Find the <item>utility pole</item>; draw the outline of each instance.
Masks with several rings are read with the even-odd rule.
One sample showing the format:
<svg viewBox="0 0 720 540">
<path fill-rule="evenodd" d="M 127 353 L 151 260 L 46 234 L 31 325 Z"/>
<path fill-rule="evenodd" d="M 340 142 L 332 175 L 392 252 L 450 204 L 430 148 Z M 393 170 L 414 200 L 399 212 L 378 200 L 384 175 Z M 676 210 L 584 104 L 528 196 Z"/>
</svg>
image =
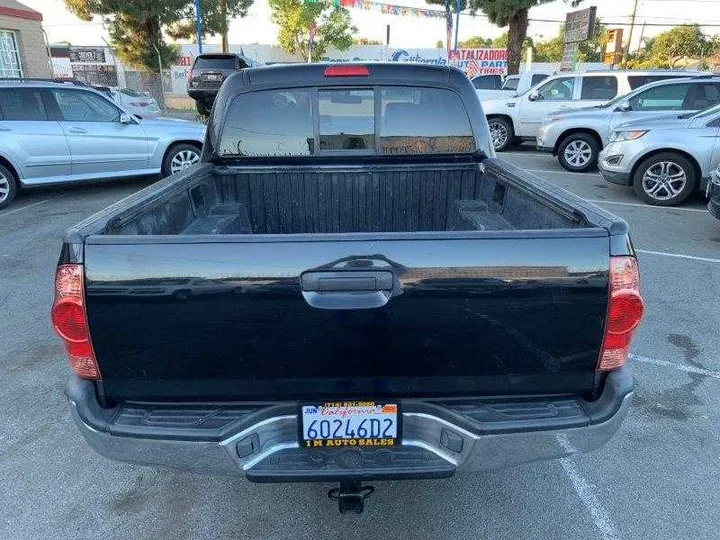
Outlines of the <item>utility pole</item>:
<svg viewBox="0 0 720 540">
<path fill-rule="evenodd" d="M 460 0 L 456 0 L 456 16 L 455 31 L 454 46 L 453 50 L 457 51 L 458 49 L 459 30 L 460 12 Z"/>
<path fill-rule="evenodd" d="M 194 0 L 195 14 L 195 22 L 197 37 L 198 50 L 198 54 L 202 54 L 203 50 L 202 45 L 202 29 L 201 8 L 201 0 Z"/>
<path fill-rule="evenodd" d="M 631 44 L 636 17 L 637 10 L 638 0 L 634 0 L 633 10 L 632 13 L 628 39 L 627 46 L 624 50 L 623 54 L 622 63 L 624 69 L 626 66 L 627 60 Z"/>
<path fill-rule="evenodd" d="M 221 0 L 220 6 L 221 12 L 221 16 L 226 29 L 222 32 L 221 39 L 221 52 L 225 53 L 229 53 L 228 33 L 229 27 L 229 23 L 227 13 L 227 0 Z"/>
<path fill-rule="evenodd" d="M 637 51 L 640 52 L 642 48 L 642 44 L 645 30 L 645 23 L 644 21 L 641 27 L 640 35 L 639 39 L 639 43 Z"/>
</svg>

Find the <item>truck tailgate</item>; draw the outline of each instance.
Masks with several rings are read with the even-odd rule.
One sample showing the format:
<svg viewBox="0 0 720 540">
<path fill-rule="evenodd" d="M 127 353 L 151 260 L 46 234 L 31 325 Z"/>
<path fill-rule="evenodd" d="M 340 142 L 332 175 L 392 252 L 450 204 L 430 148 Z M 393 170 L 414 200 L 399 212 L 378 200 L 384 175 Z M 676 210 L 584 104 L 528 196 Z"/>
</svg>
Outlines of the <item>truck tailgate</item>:
<svg viewBox="0 0 720 540">
<path fill-rule="evenodd" d="M 597 389 L 596 371 L 608 301 L 609 232 L 599 228 L 551 231 L 454 232 L 323 235 L 242 235 L 211 238 L 92 236 L 85 240 L 87 316 L 102 379 L 102 392 L 112 400 L 251 400 L 378 396 L 446 396 L 589 393 Z"/>
</svg>

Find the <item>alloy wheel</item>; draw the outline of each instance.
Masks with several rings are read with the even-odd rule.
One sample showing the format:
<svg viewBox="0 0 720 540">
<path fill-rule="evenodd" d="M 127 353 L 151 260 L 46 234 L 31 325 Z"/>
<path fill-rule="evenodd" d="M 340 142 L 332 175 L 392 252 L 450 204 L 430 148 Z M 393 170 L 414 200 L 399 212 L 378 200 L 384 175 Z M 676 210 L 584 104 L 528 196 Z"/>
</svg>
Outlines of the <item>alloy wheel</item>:
<svg viewBox="0 0 720 540">
<path fill-rule="evenodd" d="M 578 168 L 585 167 L 592 158 L 592 148 L 586 141 L 580 140 L 572 140 L 565 148 L 563 154 L 566 162 L 572 166 Z"/>
<path fill-rule="evenodd" d="M 172 158 L 170 166 L 171 173 L 174 174 L 200 162 L 200 154 L 196 151 L 185 149 L 180 151 Z"/>
<path fill-rule="evenodd" d="M 677 163 L 670 161 L 663 161 L 651 165 L 644 173 L 642 179 L 642 187 L 646 194 L 654 199 L 664 201 L 671 199 L 676 196 L 685 188 L 687 181 L 687 175 L 684 169 Z"/>
<path fill-rule="evenodd" d="M 509 135 L 506 126 L 501 123 L 497 122 L 490 122 L 489 127 L 491 138 L 494 149 L 498 149 L 503 147 L 506 143 Z"/>
<path fill-rule="evenodd" d="M 8 197 L 10 193 L 10 180 L 4 174 L 0 172 L 0 203 L 4 202 Z"/>
</svg>

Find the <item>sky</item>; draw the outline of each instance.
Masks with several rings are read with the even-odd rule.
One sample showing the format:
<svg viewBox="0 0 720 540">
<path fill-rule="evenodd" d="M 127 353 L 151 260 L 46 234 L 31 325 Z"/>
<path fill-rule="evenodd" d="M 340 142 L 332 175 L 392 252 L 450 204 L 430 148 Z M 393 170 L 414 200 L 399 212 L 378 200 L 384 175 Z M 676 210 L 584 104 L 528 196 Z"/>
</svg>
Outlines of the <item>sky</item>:
<svg viewBox="0 0 720 540">
<path fill-rule="evenodd" d="M 642 23 L 647 23 L 643 36 L 649 37 L 680 23 L 697 23 L 716 26 L 704 26 L 703 31 L 708 34 L 720 33 L 720 0 L 639 0 L 632 48 L 638 47 Z M 387 15 L 381 13 L 350 9 L 353 21 L 359 30 L 357 36 L 385 41 L 386 25 L 391 27 L 390 46 L 404 48 L 433 48 L 438 40 L 445 40 L 445 28 L 443 19 L 427 19 Z M 19 0 L 28 6 L 42 13 L 44 18 L 43 24 L 50 42 L 68 41 L 75 45 L 102 45 L 108 37 L 101 21 L 83 22 L 67 11 L 63 0 Z M 276 44 L 277 27 L 270 22 L 270 11 L 266 0 L 255 0 L 247 17 L 232 21 L 228 38 L 231 44 Z M 528 35 L 537 41 L 556 36 L 559 23 L 535 21 L 531 19 L 562 20 L 571 8 L 564 1 L 557 0 L 531 9 Z M 585 0 L 581 7 L 597 5 L 597 16 L 606 23 L 629 23 L 632 10 L 632 0 Z M 496 37 L 504 31 L 480 16 L 474 17 L 461 15 L 459 30 L 460 41 L 472 36 Z M 424 0 L 378 0 L 413 7 L 428 7 Z M 205 39 L 207 43 L 219 43 L 219 37 Z M 678 17 L 676 13 L 687 13 L 688 17 Z M 650 26 L 667 23 L 668 27 Z M 626 38 L 629 27 L 624 26 Z M 430 6 L 435 9 L 441 6 Z"/>
</svg>

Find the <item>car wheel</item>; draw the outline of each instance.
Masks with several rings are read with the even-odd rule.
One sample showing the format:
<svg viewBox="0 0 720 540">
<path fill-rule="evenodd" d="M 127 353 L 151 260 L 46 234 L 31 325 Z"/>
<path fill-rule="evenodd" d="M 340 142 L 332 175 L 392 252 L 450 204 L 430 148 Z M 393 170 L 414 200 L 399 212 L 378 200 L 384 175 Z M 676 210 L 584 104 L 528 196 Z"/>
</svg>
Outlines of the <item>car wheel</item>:
<svg viewBox="0 0 720 540">
<path fill-rule="evenodd" d="M 200 101 L 196 101 L 196 109 L 199 115 L 204 116 L 208 116 L 210 113 L 211 109 L 212 108 L 207 106 L 204 102 Z"/>
<path fill-rule="evenodd" d="M 674 206 L 686 200 L 696 188 L 697 182 L 697 176 L 692 163 L 684 156 L 674 153 L 660 153 L 645 159 L 638 167 L 633 177 L 634 192 L 646 202 L 652 205 L 663 206 Z"/>
<path fill-rule="evenodd" d="M 492 144 L 496 152 L 502 152 L 508 149 L 513 144 L 515 137 L 512 124 L 508 119 L 500 117 L 489 118 L 488 121 Z"/>
<path fill-rule="evenodd" d="M 201 151 L 195 146 L 188 144 L 178 144 L 171 147 L 164 158 L 162 169 L 162 175 L 167 176 L 174 174 L 200 162 L 200 157 Z"/>
<path fill-rule="evenodd" d="M 573 172 L 585 172 L 595 167 L 597 164 L 600 145 L 595 137 L 586 133 L 576 133 L 565 137 L 561 142 L 558 148 L 558 159 L 562 167 L 567 170 Z"/>
<path fill-rule="evenodd" d="M 15 197 L 17 192 L 17 184 L 15 177 L 11 171 L 0 165 L 0 209 L 4 208 L 10 204 Z"/>
</svg>

